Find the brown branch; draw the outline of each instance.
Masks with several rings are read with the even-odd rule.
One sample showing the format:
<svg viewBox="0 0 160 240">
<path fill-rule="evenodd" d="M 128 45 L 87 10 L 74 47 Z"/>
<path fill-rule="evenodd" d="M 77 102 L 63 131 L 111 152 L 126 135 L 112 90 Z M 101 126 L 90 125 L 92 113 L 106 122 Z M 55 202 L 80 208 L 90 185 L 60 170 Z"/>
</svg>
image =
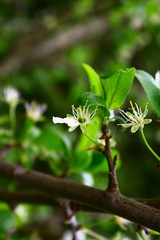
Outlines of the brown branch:
<svg viewBox="0 0 160 240">
<path fill-rule="evenodd" d="M 88 22 L 78 24 L 57 34 L 57 35 L 49 39 L 45 40 L 37 46 L 29 46 L 27 50 L 23 50 L 20 52 L 19 48 L 14 54 L 9 56 L 5 61 L 1 62 L 0 71 L 0 75 L 5 75 L 16 71 L 27 65 L 31 64 L 32 62 L 36 62 L 67 48 L 73 45 L 73 44 L 88 40 L 89 39 L 93 39 L 94 36 L 104 33 L 106 33 L 110 30 L 106 17 L 102 16 L 96 18 L 88 20 Z"/>
<path fill-rule="evenodd" d="M 17 191 L 13 192 L 2 189 L 0 189 L 0 201 L 4 201 L 10 204 L 18 204 L 25 203 L 35 205 L 41 204 L 39 205 L 56 206 L 60 206 L 58 202 L 52 197 L 51 197 L 47 194 L 43 192 L 37 191 L 32 191 L 34 190 L 28 191 Z M 99 209 L 94 208 L 75 202 L 70 202 L 70 206 L 73 212 L 91 212 L 95 213 L 95 212 L 99 213 L 103 213 L 104 212 Z M 155 208 L 160 209 L 160 200 L 159 198 L 155 199 L 151 198 L 145 199 L 146 198 L 142 199 L 133 199 L 149 206 L 151 206 Z"/>
<path fill-rule="evenodd" d="M 40 204 L 41 205 L 55 206 L 59 205 L 55 200 L 46 194 L 42 192 L 36 191 L 19 191 L 13 192 L 7 191 L 3 189 L 0 189 L 0 201 L 4 201 L 10 204 L 28 203 L 29 204 L 36 205 Z"/>
<path fill-rule="evenodd" d="M 121 195 L 119 192 L 113 193 L 108 192 L 94 188 L 82 185 L 78 183 L 68 180 L 64 180 L 60 179 L 38 172 L 31 170 L 27 170 L 22 167 L 4 162 L 3 160 L 0 160 L 0 175 L 1 175 L 12 180 L 20 182 L 21 184 L 25 184 L 33 188 L 33 187 L 37 189 L 47 193 L 52 197 L 52 196 L 59 199 L 66 199 L 83 204 L 92 208 L 98 209 L 104 212 L 104 213 L 109 212 L 112 214 L 117 215 L 159 232 L 160 232 L 160 210 L 146 205 Z"/>
<path fill-rule="evenodd" d="M 56 240 L 62 239 L 62 234 L 63 236 L 62 230 L 59 229 L 59 230 L 47 228 L 43 226 L 33 225 L 29 224 L 31 225 L 26 225 L 21 227 L 17 229 L 13 232 L 12 236 L 24 237 L 25 235 L 25 237 L 32 234 L 36 232 L 38 235 L 39 236 L 43 239 L 51 240 L 56 239 L 54 240 L 58 239 Z"/>
</svg>

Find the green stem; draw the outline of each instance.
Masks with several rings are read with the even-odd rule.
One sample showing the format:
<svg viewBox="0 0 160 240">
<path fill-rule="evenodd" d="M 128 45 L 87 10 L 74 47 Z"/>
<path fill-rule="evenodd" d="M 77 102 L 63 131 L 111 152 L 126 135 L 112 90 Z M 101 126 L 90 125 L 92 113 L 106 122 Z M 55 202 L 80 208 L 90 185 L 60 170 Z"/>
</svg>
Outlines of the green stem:
<svg viewBox="0 0 160 240">
<path fill-rule="evenodd" d="M 94 239 L 101 240 L 106 240 L 109 239 L 102 236 L 97 233 L 96 233 L 93 231 L 89 229 L 83 228 L 83 231 L 87 234 L 92 237 L 94 237 Z"/>
<path fill-rule="evenodd" d="M 85 132 L 85 136 L 90 140 L 97 145 L 98 143 L 98 142 L 86 133 Z"/>
<path fill-rule="evenodd" d="M 14 136 L 15 136 L 16 126 L 16 118 L 15 109 L 16 109 L 14 105 L 10 105 L 10 122 L 13 135 Z"/>
<path fill-rule="evenodd" d="M 160 161 L 160 158 L 154 151 L 150 146 L 147 141 L 144 134 L 143 129 L 144 128 L 140 128 L 141 135 L 144 142 L 149 151 L 151 152 L 158 161 Z"/>
</svg>

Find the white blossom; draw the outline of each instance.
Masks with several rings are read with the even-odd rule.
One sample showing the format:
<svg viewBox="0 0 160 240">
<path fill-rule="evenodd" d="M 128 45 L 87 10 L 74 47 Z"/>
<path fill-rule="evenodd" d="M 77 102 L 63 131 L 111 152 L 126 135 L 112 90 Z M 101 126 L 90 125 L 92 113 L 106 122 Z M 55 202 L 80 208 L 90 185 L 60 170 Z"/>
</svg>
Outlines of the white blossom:
<svg viewBox="0 0 160 240">
<path fill-rule="evenodd" d="M 33 101 L 30 103 L 26 102 L 24 105 L 25 107 L 27 116 L 32 119 L 32 120 L 36 122 L 42 119 L 42 116 L 47 107 L 46 104 L 39 104 L 34 101 Z"/>
<path fill-rule="evenodd" d="M 86 108 L 87 103 L 87 101 L 85 105 L 86 106 L 80 106 L 76 109 L 72 104 L 72 114 L 74 115 L 66 115 L 68 116 L 64 118 L 54 117 L 53 115 L 52 121 L 53 119 L 53 123 L 57 124 L 58 123 L 63 123 L 68 125 L 69 129 L 70 133 L 71 132 L 77 128 L 79 125 L 83 133 L 86 133 L 86 125 L 92 123 L 91 118 L 93 118 L 96 113 L 96 109 L 90 113 L 89 114 L 89 109 L 90 105 L 87 107 Z"/>
<path fill-rule="evenodd" d="M 13 106 L 16 106 L 17 105 L 19 101 L 20 95 L 17 89 L 9 86 L 9 87 L 4 88 L 3 91 L 5 99 L 7 103 Z"/>
<path fill-rule="evenodd" d="M 137 107 L 139 106 L 135 103 L 135 108 L 133 105 L 131 101 L 130 102 L 132 113 L 130 112 L 125 112 L 122 110 L 121 109 L 119 110 L 125 121 L 125 123 L 123 124 L 118 124 L 126 128 L 131 127 L 131 132 L 134 133 L 140 128 L 144 128 L 145 123 L 146 124 L 148 124 L 153 120 L 149 119 L 144 119 L 146 116 L 148 112 L 147 105 L 146 106 L 144 112 L 142 112 L 141 107 Z"/>
</svg>

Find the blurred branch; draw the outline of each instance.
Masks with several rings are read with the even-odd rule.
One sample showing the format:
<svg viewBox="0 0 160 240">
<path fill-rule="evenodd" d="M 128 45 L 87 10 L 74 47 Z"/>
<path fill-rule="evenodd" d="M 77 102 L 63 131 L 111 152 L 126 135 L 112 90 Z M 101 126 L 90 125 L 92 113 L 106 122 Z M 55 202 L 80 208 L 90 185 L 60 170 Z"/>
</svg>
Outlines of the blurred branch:
<svg viewBox="0 0 160 240">
<path fill-rule="evenodd" d="M 39 237 L 40 236 L 43 239 L 51 240 L 56 239 L 54 240 L 62 239 L 62 234 L 63 234 L 61 230 L 52 229 L 42 226 L 40 226 L 33 224 L 33 225 L 29 224 L 31 225 L 25 225 L 15 230 L 12 235 L 15 236 L 21 237 L 25 237 L 34 233 L 37 233 Z"/>
<path fill-rule="evenodd" d="M 36 171 L 30 170 L 25 169 L 22 167 L 5 162 L 0 158 L 0 175 L 4 177 L 21 183 L 37 189 L 47 193 L 52 197 L 59 199 L 66 199 L 94 208 L 98 209 L 104 213 L 109 212 L 112 214 L 125 218 L 129 220 L 137 223 L 141 225 L 160 232 L 160 210 L 146 205 L 137 201 L 128 198 L 122 195 L 118 192 L 114 193 L 105 191 L 90 187 L 68 180 L 61 179 L 41 173 Z"/>
<path fill-rule="evenodd" d="M 78 222 L 76 217 L 73 212 L 70 206 L 70 202 L 68 201 L 63 201 L 62 203 L 61 201 L 61 206 L 63 207 L 65 218 L 65 224 L 71 225 L 70 226 L 72 230 L 73 235 L 73 239 L 76 240 L 81 240 L 81 236 L 79 236 L 79 232 L 77 231 L 79 231 L 81 227 Z"/>
<path fill-rule="evenodd" d="M 20 204 L 25 203 L 34 204 L 32 205 L 37 204 L 35 205 L 40 204 L 44 205 L 53 206 L 58 205 L 58 203 L 52 198 L 46 194 L 42 192 L 34 191 L 20 191 L 12 192 L 1 189 L 0 190 L 0 201 L 4 201 L 9 203 L 10 204 Z"/>
<path fill-rule="evenodd" d="M 102 16 L 90 20 L 84 23 L 79 23 L 76 25 L 68 29 L 64 29 L 64 31 L 59 33 L 55 36 L 49 39 L 46 39 L 41 43 L 37 46 L 29 46 L 24 50 L 23 47 L 21 52 L 19 48 L 12 54 L 8 56 L 5 60 L 1 62 L 0 67 L 0 73 L 1 75 L 5 75 L 16 71 L 19 70 L 25 66 L 29 65 L 33 62 L 36 62 L 48 57 L 54 54 L 71 46 L 76 43 L 88 40 L 88 39 L 92 39 L 97 35 L 106 33 L 110 30 L 106 17 Z"/>
</svg>

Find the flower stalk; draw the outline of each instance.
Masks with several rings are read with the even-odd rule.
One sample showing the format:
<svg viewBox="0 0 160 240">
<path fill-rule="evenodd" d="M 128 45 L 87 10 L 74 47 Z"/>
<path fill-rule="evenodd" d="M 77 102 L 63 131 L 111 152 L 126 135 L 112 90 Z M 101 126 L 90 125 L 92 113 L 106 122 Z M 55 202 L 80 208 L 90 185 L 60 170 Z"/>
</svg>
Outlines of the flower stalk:
<svg viewBox="0 0 160 240">
<path fill-rule="evenodd" d="M 148 149 L 157 160 L 160 161 L 160 157 L 156 154 L 147 141 L 145 136 L 144 133 L 143 128 L 140 128 L 140 132 L 143 140 L 145 144 Z"/>
<path fill-rule="evenodd" d="M 10 105 L 9 112 L 10 118 L 10 122 L 13 135 L 14 137 L 16 130 L 16 107 L 14 105 Z"/>
</svg>

